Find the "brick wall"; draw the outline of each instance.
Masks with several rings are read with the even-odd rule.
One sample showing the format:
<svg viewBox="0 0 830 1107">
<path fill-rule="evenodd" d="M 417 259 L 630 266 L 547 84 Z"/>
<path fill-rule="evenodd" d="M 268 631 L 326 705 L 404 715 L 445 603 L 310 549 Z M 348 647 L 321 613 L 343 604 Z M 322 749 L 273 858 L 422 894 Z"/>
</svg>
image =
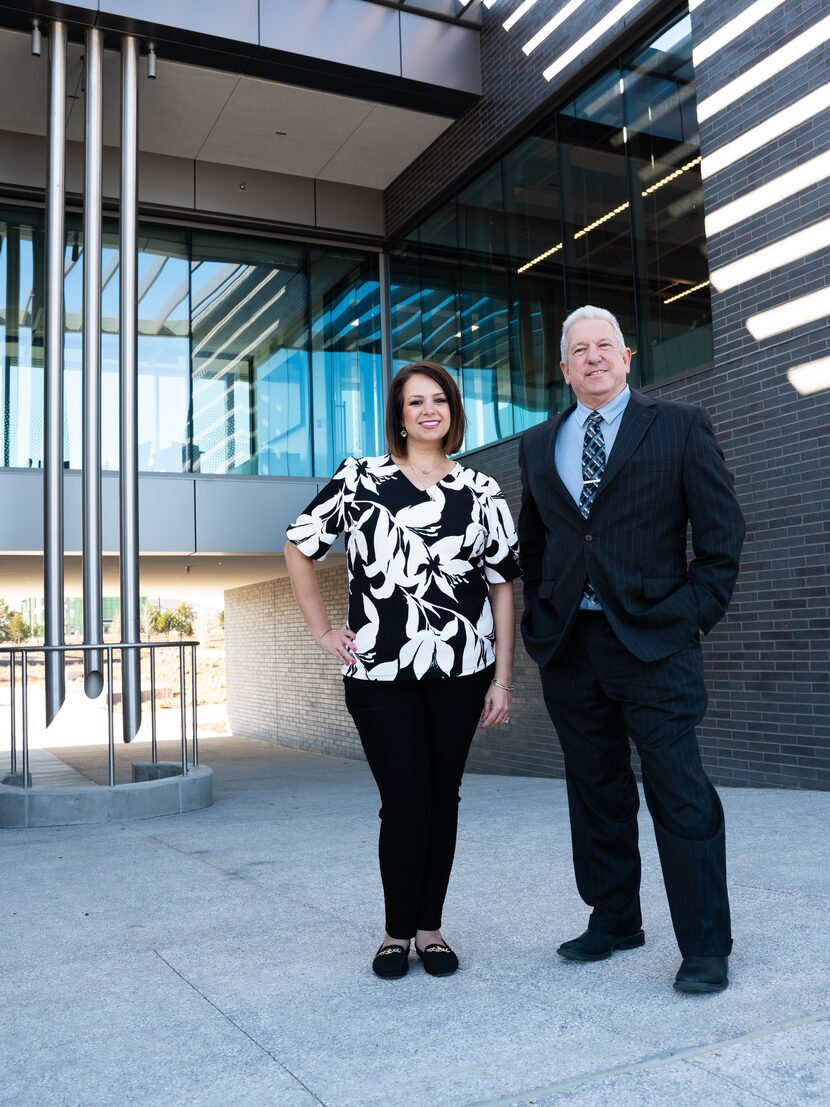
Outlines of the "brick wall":
<svg viewBox="0 0 830 1107">
<path fill-rule="evenodd" d="M 745 327 L 748 316 L 830 285 L 830 250 L 825 249 L 723 293 L 712 292 L 715 370 L 657 390 L 656 394 L 703 405 L 712 413 L 749 524 L 741 576 L 728 616 L 703 643 L 711 705 L 700 734 L 704 756 L 713 777 L 722 783 L 830 788 L 830 590 L 828 584 L 830 521 L 830 389 L 800 396 L 788 381 L 786 369 L 830 356 L 828 317 L 759 343 Z M 519 3 L 514 1 L 486 17 L 481 41 L 485 96 L 388 189 L 388 231 L 429 214 L 441 198 L 468 180 L 469 169 L 493 160 L 492 147 L 512 137 L 538 113 L 563 101 L 566 86 L 542 81 L 536 53 L 526 60 L 519 47 L 554 9 L 543 3 L 508 36 L 499 24 Z M 830 44 L 817 36 L 814 50 L 701 124 L 701 150 L 704 158 L 828 80 Z M 830 148 L 830 112 L 823 111 L 704 181 L 704 205 L 708 213 Z M 561 773 L 561 760 L 538 696 L 538 680 L 518 650 L 517 679 L 521 692 L 511 733 L 480 735 L 474 756 L 477 765 L 507 771 Z M 828 9 L 820 0 L 789 0 L 696 68 L 698 102 L 812 26 Z M 710 271 L 830 216 L 830 183 L 827 179 L 708 239 Z M 709 0 L 691 12 L 696 46 L 749 5 L 751 0 Z M 500 479 L 515 498 L 515 439 L 473 454 L 469 460 Z M 628 26 L 605 49 L 623 50 L 634 32 Z M 584 58 L 584 81 L 600 71 L 600 58 Z M 588 2 L 581 11 L 585 24 L 595 19 L 602 5 Z M 668 6 L 643 5 L 648 18 L 671 12 Z M 569 40 L 585 29 L 576 19 L 568 23 Z M 573 84 L 573 66 L 561 78 Z"/>
<path fill-rule="evenodd" d="M 295 601 L 287 577 L 228 590 L 225 594 L 225 621 L 228 710 L 232 733 L 289 747 L 344 757 L 362 757 L 362 751 L 343 701 L 342 679 L 336 661 L 312 642 Z M 317 571 L 323 597 L 334 626 L 345 618 L 347 591 L 344 557 L 331 556 Z"/>
<path fill-rule="evenodd" d="M 830 522 L 830 476 L 826 466 L 830 444 L 830 390 L 800 396 L 786 377 L 788 368 L 830 356 L 830 329 L 826 318 L 758 343 L 745 326 L 748 316 L 830 285 L 830 250 L 823 250 L 722 293 L 711 294 L 717 374 L 672 390 L 673 395 L 706 405 L 712 413 L 736 479 L 749 526 L 742 571 L 728 622 L 714 633 L 707 650 L 712 698 L 704 734 L 708 753 L 723 781 L 830 788 L 830 594 L 828 578 Z M 812 52 L 701 124 L 702 154 L 708 155 L 828 81 L 830 44 L 817 38 Z M 707 214 L 830 148 L 830 113 L 823 111 L 703 182 Z M 698 102 L 808 29 L 828 12 L 818 0 L 788 0 L 766 18 L 696 68 Z M 825 180 L 712 237 L 708 240 L 710 272 L 830 216 L 830 182 Z M 746 5 L 711 1 L 692 11 L 693 39 L 699 44 Z"/>
</svg>

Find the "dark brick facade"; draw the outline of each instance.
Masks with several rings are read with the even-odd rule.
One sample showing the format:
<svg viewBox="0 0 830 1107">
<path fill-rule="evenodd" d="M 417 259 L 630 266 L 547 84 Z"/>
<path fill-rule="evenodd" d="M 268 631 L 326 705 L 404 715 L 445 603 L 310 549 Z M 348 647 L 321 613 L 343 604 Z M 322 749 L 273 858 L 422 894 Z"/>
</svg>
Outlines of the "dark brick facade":
<svg viewBox="0 0 830 1107">
<path fill-rule="evenodd" d="M 715 357 L 713 369 L 655 389 L 656 395 L 703 405 L 711 413 L 749 525 L 741 574 L 731 610 L 703 644 L 711 705 L 699 735 L 706 766 L 717 783 L 830 788 L 830 602 L 827 595 L 830 548 L 830 388 L 801 396 L 789 382 L 787 369 L 830 356 L 830 319 L 826 318 L 759 343 L 745 327 L 748 316 L 830 285 L 830 250 L 824 250 L 724 293 L 712 293 Z M 526 60 L 520 46 L 559 5 L 539 3 L 517 33 L 506 35 L 500 24 L 520 0 L 485 13 L 481 45 L 485 96 L 389 188 L 386 198 L 389 233 L 427 216 L 444 197 L 461 185 L 544 107 L 554 108 L 579 83 L 595 77 L 609 51 L 619 53 L 647 24 L 677 9 L 657 2 L 635 9 L 636 20 L 549 86 L 536 53 Z M 470 760 L 473 770 L 561 776 L 562 758 L 539 693 L 538 672 L 518 646 L 516 668 L 517 695 L 512 726 L 478 734 Z M 701 124 L 701 152 L 705 157 L 830 79 L 830 44 L 818 42 L 811 54 Z M 703 182 L 706 211 L 712 211 L 830 148 L 830 111 L 823 112 Z M 696 69 L 699 101 L 827 15 L 827 0 L 787 0 L 777 10 Z M 830 216 L 830 183 L 826 180 L 709 239 L 710 271 Z M 499 479 L 512 507 L 519 509 L 515 437 L 469 455 L 466 461 Z M 751 0 L 708 0 L 691 13 L 696 45 L 750 4 Z M 608 7 L 592 0 L 567 27 L 571 42 Z M 341 718 L 327 698 L 323 701 L 340 734 Z"/>
<path fill-rule="evenodd" d="M 787 369 L 830 356 L 828 317 L 759 343 L 745 327 L 748 316 L 830 285 L 830 250 L 824 250 L 722 293 L 712 292 L 715 369 L 655 390 L 657 395 L 704 405 L 710 411 L 735 478 L 749 526 L 740 580 L 729 614 L 704 643 L 711 704 L 700 735 L 707 768 L 719 783 L 830 788 L 830 602 L 827 595 L 830 554 L 830 389 L 801 396 L 788 381 Z M 500 24 L 519 4 L 515 2 L 485 15 L 482 45 L 484 95 L 480 104 L 452 127 L 387 190 L 388 231 L 428 214 L 438 201 L 467 180 L 470 166 L 483 167 L 492 149 L 519 134 L 520 123 L 561 102 L 575 83 L 589 80 L 601 67 L 600 51 L 622 50 L 644 24 L 677 9 L 653 3 L 634 10 L 638 20 L 549 85 L 541 79 L 540 49 L 526 60 L 520 46 L 560 5 L 540 3 L 510 36 Z M 512 730 L 478 735 L 474 766 L 501 772 L 561 773 L 562 761 L 538 693 L 538 679 L 520 648 L 517 653 L 518 698 Z M 815 50 L 701 124 L 701 152 L 705 157 L 830 79 L 830 43 L 817 41 Z M 710 212 L 830 148 L 830 112 L 823 111 L 704 181 L 705 209 Z M 809 28 L 828 12 L 825 0 L 789 0 L 695 68 L 699 102 Z M 708 243 L 711 271 L 830 216 L 830 182 L 825 180 L 712 237 Z M 471 454 L 469 461 L 497 477 L 517 505 L 516 439 Z M 707 0 L 691 13 L 696 46 L 746 8 L 752 0 Z M 567 25 L 571 42 L 608 7 L 593 1 Z"/>
</svg>

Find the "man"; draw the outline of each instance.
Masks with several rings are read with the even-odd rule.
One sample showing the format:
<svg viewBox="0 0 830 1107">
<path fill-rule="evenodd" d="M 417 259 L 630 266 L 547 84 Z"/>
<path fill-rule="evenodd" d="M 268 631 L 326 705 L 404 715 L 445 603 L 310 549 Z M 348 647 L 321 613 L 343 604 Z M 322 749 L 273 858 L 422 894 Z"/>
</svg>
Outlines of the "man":
<svg viewBox="0 0 830 1107">
<path fill-rule="evenodd" d="M 524 642 L 540 669 L 544 699 L 564 752 L 575 873 L 579 893 L 593 909 L 585 933 L 559 947 L 558 954 L 571 961 L 595 961 L 644 944 L 639 897 L 638 792 L 631 768 L 629 737 L 639 752 L 646 800 L 653 820 L 672 921 L 683 960 L 673 985 L 682 992 L 721 992 L 727 985 L 732 940 L 726 881 L 724 819 L 720 801 L 702 766 L 694 730 L 706 709 L 699 631 L 708 633 L 725 613 L 737 576 L 744 525 L 731 477 L 707 416 L 701 408 L 647 397 L 627 387 L 631 356 L 614 315 L 590 305 L 574 311 L 563 324 L 561 369 L 578 402 L 561 414 L 525 432 L 519 449 L 523 494 L 518 530 L 525 581 Z M 687 531 L 690 523 L 694 558 L 687 564 Z"/>
</svg>

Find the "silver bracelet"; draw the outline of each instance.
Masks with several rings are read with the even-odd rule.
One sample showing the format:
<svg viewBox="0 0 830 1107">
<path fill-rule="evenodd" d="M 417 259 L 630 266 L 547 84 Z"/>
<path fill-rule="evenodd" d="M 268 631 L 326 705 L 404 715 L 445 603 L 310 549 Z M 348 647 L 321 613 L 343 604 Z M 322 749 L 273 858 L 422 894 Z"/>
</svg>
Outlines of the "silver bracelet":
<svg viewBox="0 0 830 1107">
<path fill-rule="evenodd" d="M 498 679 L 494 678 L 491 680 L 491 684 L 511 693 L 515 690 L 513 685 L 506 685 L 501 683 Z"/>
</svg>

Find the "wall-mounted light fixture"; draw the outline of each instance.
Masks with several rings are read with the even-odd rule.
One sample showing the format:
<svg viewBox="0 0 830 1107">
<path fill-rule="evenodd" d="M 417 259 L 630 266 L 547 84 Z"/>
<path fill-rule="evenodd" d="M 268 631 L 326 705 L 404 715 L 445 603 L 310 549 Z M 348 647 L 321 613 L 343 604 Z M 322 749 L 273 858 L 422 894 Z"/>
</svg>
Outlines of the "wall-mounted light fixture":
<svg viewBox="0 0 830 1107">
<path fill-rule="evenodd" d="M 773 140 L 803 124 L 830 107 L 830 81 L 808 94 L 708 155 L 704 156 L 701 166 L 701 175 L 706 178 L 747 156 Z"/>
<path fill-rule="evenodd" d="M 33 56 L 40 57 L 42 52 L 42 36 L 40 28 L 40 20 L 36 18 L 32 22 L 31 47 L 31 52 Z"/>
<path fill-rule="evenodd" d="M 152 41 L 148 43 L 148 54 L 147 75 L 148 79 L 156 79 L 157 74 L 156 71 L 156 49 L 155 42 Z"/>
<path fill-rule="evenodd" d="M 811 225 L 738 259 L 711 272 L 711 281 L 716 290 L 722 292 L 797 261 L 830 246 L 830 218 Z"/>
<path fill-rule="evenodd" d="M 740 196 L 705 216 L 706 235 L 710 237 L 814 185 L 830 176 L 830 151 L 826 151 L 776 178 Z"/>
<path fill-rule="evenodd" d="M 525 0 L 519 7 L 503 24 L 505 30 L 509 30 L 536 4 L 537 0 Z"/>
<path fill-rule="evenodd" d="M 807 324 L 830 315 L 830 287 L 825 287 L 815 292 L 781 304 L 776 307 L 749 317 L 746 321 L 747 328 L 755 339 L 760 341 L 784 332 Z"/>
</svg>

